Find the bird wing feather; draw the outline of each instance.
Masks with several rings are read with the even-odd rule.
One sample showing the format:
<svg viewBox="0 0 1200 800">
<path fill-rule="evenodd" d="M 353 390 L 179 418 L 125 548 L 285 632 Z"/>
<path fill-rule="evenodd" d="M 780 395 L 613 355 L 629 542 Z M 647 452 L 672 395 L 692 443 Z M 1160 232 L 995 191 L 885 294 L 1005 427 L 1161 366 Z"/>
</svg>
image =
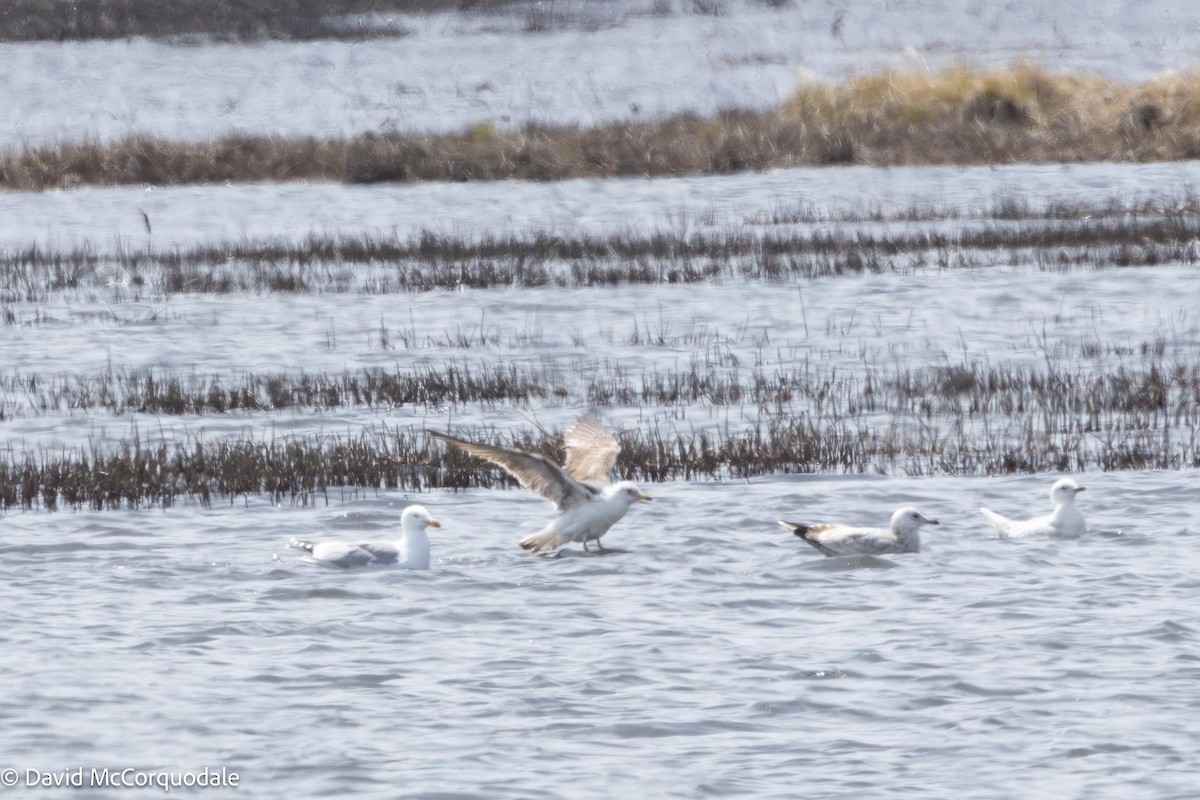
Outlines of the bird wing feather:
<svg viewBox="0 0 1200 800">
<path fill-rule="evenodd" d="M 780 519 L 777 524 L 788 530 L 826 556 L 832 557 L 838 554 L 812 536 L 833 526 L 825 524 L 807 525 L 788 522 Z"/>
<path fill-rule="evenodd" d="M 566 452 L 565 472 L 576 480 L 603 485 L 610 483 L 615 462 L 620 450 L 620 443 L 593 417 L 584 415 L 564 436 L 564 445 Z"/>
<path fill-rule="evenodd" d="M 847 526 L 838 524 L 822 524 L 811 526 L 807 539 L 820 541 L 822 545 L 840 555 L 867 553 L 889 552 L 893 546 L 892 538 L 889 531 L 883 529 Z"/>
<path fill-rule="evenodd" d="M 343 567 L 364 566 L 377 562 L 375 556 L 361 545 L 356 543 L 330 542 L 323 542 L 314 544 L 311 551 L 313 558 L 320 562 Z"/>
<path fill-rule="evenodd" d="M 465 451 L 500 466 L 512 475 L 526 488 L 541 495 L 564 511 L 580 503 L 589 500 L 597 491 L 569 476 L 565 471 L 543 456 L 512 449 L 469 442 L 447 434 L 429 431 L 431 435 Z"/>
<path fill-rule="evenodd" d="M 361 542 L 355 544 L 356 550 L 364 553 L 370 557 L 369 563 L 386 564 L 391 564 L 399 561 L 400 551 L 393 542 Z"/>
<path fill-rule="evenodd" d="M 1017 521 L 994 512 L 987 508 L 981 508 L 980 512 L 997 530 L 1001 536 L 1008 536 L 1019 535 L 1018 530 L 1022 524 Z"/>
</svg>

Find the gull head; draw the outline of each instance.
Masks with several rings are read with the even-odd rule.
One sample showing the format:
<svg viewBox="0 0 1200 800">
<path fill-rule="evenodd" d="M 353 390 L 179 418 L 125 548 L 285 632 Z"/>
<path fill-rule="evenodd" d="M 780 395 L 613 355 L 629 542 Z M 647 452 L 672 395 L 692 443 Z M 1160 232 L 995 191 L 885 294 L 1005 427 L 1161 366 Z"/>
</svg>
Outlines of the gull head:
<svg viewBox="0 0 1200 800">
<path fill-rule="evenodd" d="M 417 505 L 413 505 L 406 508 L 401 516 L 402 527 L 406 533 L 416 533 L 424 531 L 428 527 L 441 527 L 441 523 L 430 514 L 425 507 Z"/>
<path fill-rule="evenodd" d="M 937 520 L 926 517 L 914 507 L 908 506 L 899 509 L 894 512 L 891 519 L 891 526 L 893 530 L 902 531 L 914 531 L 925 525 L 940 525 Z"/>
<path fill-rule="evenodd" d="M 1085 490 L 1085 487 L 1079 486 L 1072 478 L 1062 478 L 1054 483 L 1051 492 L 1052 503 L 1056 506 L 1073 501 L 1074 497 L 1080 492 Z"/>
<path fill-rule="evenodd" d="M 632 506 L 635 502 L 642 501 L 651 501 L 652 497 L 643 493 L 633 481 L 622 481 L 608 487 L 605 493 L 606 497 L 610 498 L 618 498 L 624 502 L 626 506 Z"/>
</svg>

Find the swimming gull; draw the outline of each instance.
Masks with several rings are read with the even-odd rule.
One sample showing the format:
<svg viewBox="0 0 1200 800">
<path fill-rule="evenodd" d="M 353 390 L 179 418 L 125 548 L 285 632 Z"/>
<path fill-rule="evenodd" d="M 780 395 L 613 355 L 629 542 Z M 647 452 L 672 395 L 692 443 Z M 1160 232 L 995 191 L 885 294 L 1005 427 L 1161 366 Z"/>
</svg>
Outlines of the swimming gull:
<svg viewBox="0 0 1200 800">
<path fill-rule="evenodd" d="M 400 568 L 419 570 L 428 569 L 430 564 L 430 544 L 426 531 L 428 527 L 441 527 L 441 523 L 422 506 L 413 505 L 406 508 L 401 517 L 402 537 L 395 541 L 373 541 L 349 543 L 341 542 L 314 542 L 292 538 L 288 546 L 310 553 L 315 561 L 332 566 L 346 567 L 380 565 L 394 565 Z"/>
<path fill-rule="evenodd" d="M 925 525 L 939 525 L 938 521 L 926 517 L 913 507 L 903 507 L 894 512 L 888 529 L 850 526 L 839 524 L 823 524 L 803 525 L 779 520 L 778 524 L 804 540 L 827 556 L 918 552 L 920 548 L 919 528 Z"/>
<path fill-rule="evenodd" d="M 581 542 L 586 552 L 590 541 L 595 541 L 599 550 L 605 550 L 599 540 L 637 501 L 651 501 L 651 497 L 643 493 L 633 482 L 625 481 L 610 484 L 610 476 L 620 449 L 619 442 L 592 417 L 584 416 L 563 436 L 567 454 L 564 466 L 560 467 L 542 455 L 466 441 L 444 433 L 429 431 L 431 435 L 453 446 L 498 465 L 515 477 L 523 486 L 555 504 L 561 514 L 542 530 L 519 541 L 520 546 L 535 553 L 554 550 L 572 542 Z"/>
<path fill-rule="evenodd" d="M 1051 491 L 1053 509 L 1052 513 L 1026 520 L 1014 520 L 995 513 L 987 508 L 980 508 L 981 513 L 999 531 L 1001 538 L 1018 538 L 1033 535 L 1047 535 L 1058 538 L 1077 538 L 1087 532 L 1086 520 L 1075 504 L 1075 496 L 1086 489 L 1070 478 L 1061 478 L 1053 484 Z"/>
</svg>

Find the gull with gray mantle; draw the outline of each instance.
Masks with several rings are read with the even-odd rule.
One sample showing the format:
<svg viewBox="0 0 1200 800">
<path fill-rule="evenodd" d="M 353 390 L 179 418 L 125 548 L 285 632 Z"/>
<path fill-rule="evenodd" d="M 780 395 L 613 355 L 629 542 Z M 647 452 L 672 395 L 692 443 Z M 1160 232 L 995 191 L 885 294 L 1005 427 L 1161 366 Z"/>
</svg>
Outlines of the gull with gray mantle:
<svg viewBox="0 0 1200 800">
<path fill-rule="evenodd" d="M 581 542 L 586 552 L 590 541 L 595 541 L 599 550 L 604 550 L 599 540 L 636 502 L 652 500 L 631 481 L 609 482 L 621 445 L 591 416 L 583 416 L 564 436 L 566 460 L 562 468 L 540 454 L 470 442 L 444 433 L 429 431 L 431 435 L 453 446 L 498 465 L 515 477 L 523 486 L 555 504 L 561 515 L 540 531 L 519 541 L 521 547 L 536 553 L 555 550 L 573 542 Z"/>
<path fill-rule="evenodd" d="M 338 542 L 323 542 L 315 543 L 307 540 L 291 539 L 289 546 L 309 553 L 316 562 L 328 566 L 345 567 L 389 565 L 404 569 L 422 570 L 430 568 L 430 544 L 426 531 L 429 527 L 441 527 L 440 523 L 423 506 L 413 505 L 406 508 L 401 516 L 402 537 L 395 541 L 369 541 L 352 543 Z"/>
<path fill-rule="evenodd" d="M 1026 520 L 1014 520 L 993 512 L 987 508 L 980 508 L 981 513 L 998 531 L 1002 538 L 1019 538 L 1034 535 L 1046 535 L 1056 538 L 1078 538 L 1087 532 L 1087 526 L 1084 517 L 1075 504 L 1075 496 L 1086 489 L 1070 478 L 1061 478 L 1054 483 L 1051 490 L 1051 495 L 1053 510 L 1050 514 Z"/>
<path fill-rule="evenodd" d="M 861 554 L 878 554 L 918 552 L 920 548 L 919 529 L 924 525 L 939 525 L 937 520 L 926 517 L 914 507 L 903 507 L 893 513 L 889 528 L 858 527 L 839 524 L 798 524 L 779 520 L 778 524 L 811 545 L 827 557 Z"/>
</svg>

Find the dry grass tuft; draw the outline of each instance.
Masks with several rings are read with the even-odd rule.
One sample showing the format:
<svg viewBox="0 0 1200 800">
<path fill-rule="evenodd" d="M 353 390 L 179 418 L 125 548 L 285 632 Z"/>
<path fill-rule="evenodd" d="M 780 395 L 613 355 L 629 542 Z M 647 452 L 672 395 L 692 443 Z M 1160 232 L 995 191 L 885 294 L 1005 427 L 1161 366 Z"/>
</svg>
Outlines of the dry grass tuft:
<svg viewBox="0 0 1200 800">
<path fill-rule="evenodd" d="M 881 164 L 949 164 L 1118 160 L 1127 161 L 1176 160 L 1194 158 L 1200 150 L 1200 74 L 1166 76 L 1141 84 L 1117 83 L 1098 76 L 1052 73 L 1028 63 L 1005 69 L 980 72 L 962 67 L 936 72 L 887 73 L 856 78 L 843 84 L 810 83 L 798 90 L 785 111 L 806 125 L 841 131 L 850 144 L 855 162 Z"/>
<path fill-rule="evenodd" d="M 530 126 L 508 132 L 484 123 L 459 133 L 418 135 L 364 135 L 348 141 L 239 136 L 205 143 L 175 143 L 141 136 L 110 143 L 63 144 L 29 148 L 0 157 L 0 188 L 35 190 L 93 184 L 173 184 L 251 181 L 340 180 L 354 183 L 499 180 L 512 179 L 543 181 L 588 177 L 651 176 L 730 173 L 773 168 L 821 165 L 914 165 L 1043 162 L 1184 160 L 1200 157 L 1200 73 L 1164 77 L 1139 85 L 1120 84 L 1095 76 L 1053 74 L 1028 64 L 986 73 L 959 68 L 937 73 L 891 73 L 857 78 L 842 84 L 807 83 L 781 108 L 765 112 L 726 111 L 708 119 L 687 113 L 655 121 L 618 123 L 593 128 Z"/>
</svg>

